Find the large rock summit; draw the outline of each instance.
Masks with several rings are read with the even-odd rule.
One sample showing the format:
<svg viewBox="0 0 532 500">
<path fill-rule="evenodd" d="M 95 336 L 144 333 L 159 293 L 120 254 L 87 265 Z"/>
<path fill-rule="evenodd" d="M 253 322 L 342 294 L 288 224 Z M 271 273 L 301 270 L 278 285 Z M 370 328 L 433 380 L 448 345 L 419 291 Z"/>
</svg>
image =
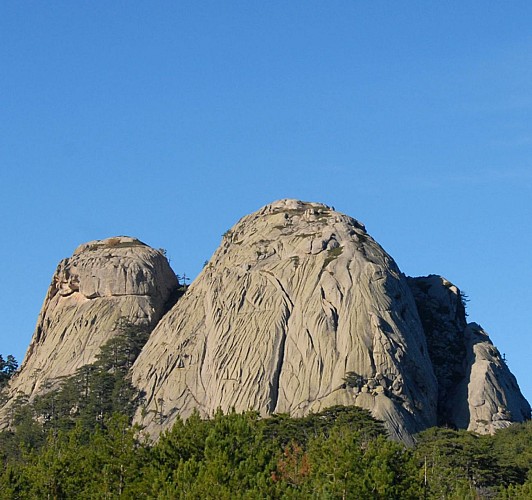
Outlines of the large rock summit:
<svg viewBox="0 0 532 500">
<path fill-rule="evenodd" d="M 376 417 L 385 421 L 391 434 L 406 441 L 412 433 L 436 424 L 437 383 L 428 353 L 425 337 L 408 283 L 392 259 L 367 233 L 361 223 L 324 205 L 283 199 L 245 217 L 224 235 L 222 244 L 184 296 L 157 326 L 132 370 L 133 382 L 148 395 L 146 406 L 138 413 L 137 420 L 155 434 L 173 423 L 178 414 L 186 417 L 196 409 L 203 416 L 212 415 L 217 408 L 243 410 L 254 409 L 265 415 L 273 413 L 308 414 L 336 404 L 357 405 L 371 410 Z"/>
</svg>

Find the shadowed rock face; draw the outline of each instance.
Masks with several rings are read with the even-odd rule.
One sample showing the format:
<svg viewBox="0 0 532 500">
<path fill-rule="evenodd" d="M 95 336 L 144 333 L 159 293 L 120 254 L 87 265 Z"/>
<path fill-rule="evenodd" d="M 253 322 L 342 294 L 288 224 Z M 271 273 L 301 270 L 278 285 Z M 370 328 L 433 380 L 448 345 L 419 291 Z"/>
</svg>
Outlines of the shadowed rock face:
<svg viewBox="0 0 532 500">
<path fill-rule="evenodd" d="M 465 376 L 467 352 L 464 336 L 464 331 L 467 325 L 465 310 L 460 292 L 456 286 L 439 276 L 433 275 L 425 277 L 408 278 L 408 282 L 413 293 L 426 336 L 429 353 L 438 383 L 438 425 L 457 427 L 454 417 L 458 386 Z"/>
<path fill-rule="evenodd" d="M 438 382 L 438 423 L 483 434 L 492 433 L 515 422 L 521 422 L 530 418 L 530 406 L 520 391 L 515 378 L 509 370 L 505 362 L 485 331 L 476 323 L 467 323 L 462 294 L 458 288 L 440 276 L 431 276 L 408 279 L 413 292 L 426 335 L 429 352 Z"/>
<path fill-rule="evenodd" d="M 242 410 L 255 409 L 264 415 L 283 412 L 298 416 L 336 404 L 354 404 L 368 409 L 385 422 L 392 436 L 408 441 L 412 433 L 436 424 L 437 387 L 422 328 L 411 292 L 405 279 L 394 262 L 366 232 L 362 224 L 324 205 L 282 199 L 244 218 L 225 235 L 220 247 L 187 292 L 157 326 L 132 369 L 133 382 L 148 395 L 146 407 L 135 418 L 155 434 L 172 424 L 178 413 L 186 417 L 196 408 L 204 416 L 211 415 L 217 408 Z"/>
<path fill-rule="evenodd" d="M 72 375 L 80 367 L 94 361 L 102 345 L 114 335 L 119 319 L 125 318 L 134 324 L 154 326 L 163 314 L 167 301 L 178 286 L 176 277 L 162 253 L 149 247 L 137 239 L 126 237 L 116 237 L 92 242 L 79 246 L 72 256 L 60 262 L 53 278 L 39 316 L 35 332 L 18 374 L 11 380 L 9 391 L 11 398 L 21 393 L 30 398 L 62 377 Z M 7 411 L 8 403 L 0 413 Z"/>
</svg>

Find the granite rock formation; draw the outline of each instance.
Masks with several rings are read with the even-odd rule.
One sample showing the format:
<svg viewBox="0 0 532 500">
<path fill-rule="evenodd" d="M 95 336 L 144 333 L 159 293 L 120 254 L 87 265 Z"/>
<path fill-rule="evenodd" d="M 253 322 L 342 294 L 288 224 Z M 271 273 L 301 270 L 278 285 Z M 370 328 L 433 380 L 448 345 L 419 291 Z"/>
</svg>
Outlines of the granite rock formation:
<svg viewBox="0 0 532 500">
<path fill-rule="evenodd" d="M 392 436 L 407 441 L 413 433 L 436 424 L 437 385 L 428 353 L 424 334 L 408 283 L 392 259 L 367 233 L 361 223 L 322 204 L 283 199 L 241 219 L 224 237 L 220 247 L 187 292 L 156 327 L 132 369 L 132 382 L 148 395 L 146 405 L 137 415 L 137 421 L 154 434 L 170 426 L 178 414 L 185 417 L 197 410 L 204 416 L 212 415 L 217 408 L 243 410 L 254 409 L 265 415 L 282 412 L 298 416 L 336 404 L 354 404 L 371 410 L 374 416 L 384 420 Z"/>
<path fill-rule="evenodd" d="M 36 329 L 20 369 L 10 382 L 8 396 L 12 399 L 18 395 L 30 398 L 54 386 L 55 381 L 74 374 L 78 368 L 94 361 L 101 347 L 116 331 L 119 322 L 123 317 L 132 324 L 153 327 L 165 312 L 169 300 L 178 286 L 176 277 L 163 254 L 136 239 L 128 237 L 116 237 L 87 243 L 78 247 L 72 256 L 60 262 L 54 274 L 38 319 Z M 10 405 L 9 401 L 0 412 L 0 419 Z"/>
<path fill-rule="evenodd" d="M 154 330 L 131 370 L 131 379 L 145 398 L 134 419 L 155 437 L 179 416 L 186 417 L 196 410 L 206 418 L 218 409 L 242 411 L 253 409 L 264 415 L 283 413 L 300 416 L 338 404 L 363 406 L 384 422 L 392 437 L 410 444 L 416 432 L 437 424 L 487 433 L 530 418 L 530 407 L 501 356 L 479 324 L 467 323 L 463 296 L 457 287 L 438 275 L 406 279 L 390 256 L 368 234 L 361 223 L 325 205 L 283 199 L 245 217 L 224 235 L 221 245 L 185 294 L 175 303 L 179 284 L 163 253 L 133 238 L 119 237 L 84 244 L 59 264 L 45 299 L 30 346 L 18 374 L 9 383 L 6 403 L 0 410 L 0 428 L 7 425 L 10 406 L 19 394 L 31 399 L 95 360 L 100 349 L 116 332 L 120 319 Z"/>
</svg>

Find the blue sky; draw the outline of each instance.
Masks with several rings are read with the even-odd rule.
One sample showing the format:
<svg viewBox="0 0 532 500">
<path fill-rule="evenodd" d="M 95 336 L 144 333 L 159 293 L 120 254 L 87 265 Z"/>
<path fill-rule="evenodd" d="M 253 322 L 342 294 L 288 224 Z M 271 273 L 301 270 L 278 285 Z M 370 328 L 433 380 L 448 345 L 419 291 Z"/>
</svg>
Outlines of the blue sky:
<svg viewBox="0 0 532 500">
<path fill-rule="evenodd" d="M 222 233 L 244 215 L 285 196 L 323 202 L 362 221 L 407 275 L 442 274 L 469 294 L 469 319 L 483 325 L 507 360 L 527 398 L 532 401 L 532 381 L 530 376 L 532 299 L 531 233 L 532 197 L 532 4 L 528 1 L 496 2 L 281 1 L 156 1 L 4 2 L 0 5 L 0 183 L 2 285 L 0 301 L 0 352 L 23 358 L 55 266 L 82 242 L 123 234 L 135 236 L 153 246 L 166 248 L 175 272 L 195 276 L 220 242 Z"/>
</svg>

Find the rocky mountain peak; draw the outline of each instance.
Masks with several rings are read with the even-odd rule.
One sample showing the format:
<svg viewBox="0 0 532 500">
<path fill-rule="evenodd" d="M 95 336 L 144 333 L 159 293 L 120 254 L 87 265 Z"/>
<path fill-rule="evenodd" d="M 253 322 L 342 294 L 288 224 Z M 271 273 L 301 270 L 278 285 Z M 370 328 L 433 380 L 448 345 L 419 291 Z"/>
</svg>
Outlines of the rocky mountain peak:
<svg viewBox="0 0 532 500">
<path fill-rule="evenodd" d="M 178 413 L 187 417 L 195 408 L 203 415 L 210 415 L 218 408 L 244 410 L 252 408 L 265 415 L 280 412 L 302 415 L 336 404 L 355 404 L 372 410 L 375 416 L 386 421 L 392 435 L 402 439 L 436 422 L 436 383 L 415 304 L 406 280 L 392 259 L 367 233 L 359 222 L 324 205 L 293 200 L 281 200 L 243 218 L 225 234 L 220 247 L 187 292 L 157 326 L 132 370 L 133 382 L 149 395 L 146 407 L 138 415 L 138 420 L 155 433 L 171 424 Z"/>
<path fill-rule="evenodd" d="M 54 386 L 55 382 L 74 373 L 78 368 L 94 361 L 102 345 L 115 334 L 118 323 L 125 319 L 133 324 L 153 327 L 166 310 L 168 301 L 178 286 L 176 277 L 163 254 L 134 238 L 122 236 L 88 242 L 78 247 L 72 256 L 60 262 L 53 276 L 44 301 L 31 342 L 18 374 L 11 381 L 9 390 L 12 399 L 19 394 L 31 399 L 33 395 Z M 9 403 L 0 412 L 0 419 L 7 409 Z"/>
</svg>

